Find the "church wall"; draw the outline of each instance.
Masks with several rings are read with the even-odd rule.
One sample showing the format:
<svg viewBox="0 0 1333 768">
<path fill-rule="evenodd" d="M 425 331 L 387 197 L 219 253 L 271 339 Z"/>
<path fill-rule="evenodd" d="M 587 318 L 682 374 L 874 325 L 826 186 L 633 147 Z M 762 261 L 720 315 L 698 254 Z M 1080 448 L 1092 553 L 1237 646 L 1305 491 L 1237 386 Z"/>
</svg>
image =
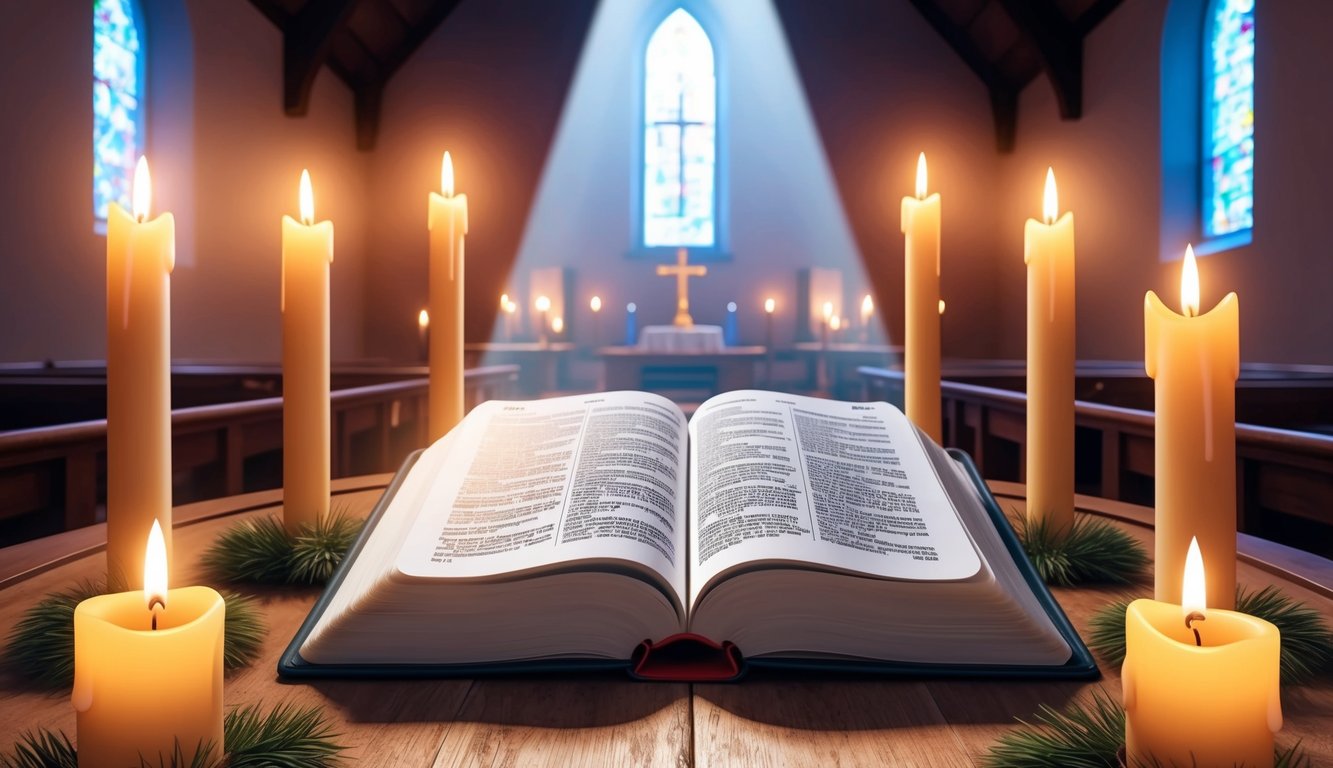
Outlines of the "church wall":
<svg viewBox="0 0 1333 768">
<path fill-rule="evenodd" d="M 372 354 L 405 361 L 417 357 L 417 313 L 427 303 L 427 194 L 440 188 L 441 156 L 448 149 L 454 164 L 457 192 L 468 195 L 470 228 L 466 243 L 466 320 L 468 340 L 486 340 L 514 257 L 595 0 L 487 0 L 463 2 L 392 78 L 385 92 L 379 140 L 373 153 L 369 203 L 372 230 L 364 285 L 367 348 Z"/>
<path fill-rule="evenodd" d="M 1084 54 L 1084 116 L 1077 122 L 1060 122 L 1050 83 L 1039 77 L 1021 96 L 1017 151 L 1004 159 L 1000 199 L 1004 241 L 1012 255 L 1002 260 L 1000 317 L 1004 328 L 996 354 L 1011 357 L 1023 355 L 1025 279 L 1021 256 L 1022 220 L 1039 216 L 1045 166 L 1054 165 L 1063 209 L 1075 211 L 1078 266 L 1078 356 L 1083 359 L 1141 359 L 1143 354 L 1143 296 L 1151 288 L 1175 309 L 1179 304 L 1180 252 L 1162 253 L 1160 159 L 1160 50 L 1167 0 L 1126 0 L 1086 39 Z M 1323 94 L 1316 73 L 1324 71 L 1333 41 L 1333 5 L 1319 0 L 1259 0 L 1256 24 L 1256 220 L 1252 244 L 1199 258 L 1204 308 L 1213 306 L 1230 290 L 1241 298 L 1241 358 L 1248 362 L 1333 364 L 1333 305 L 1326 296 L 1333 281 L 1333 261 L 1325 256 L 1328 227 L 1328 169 L 1333 168 L 1333 144 L 1326 127 L 1333 123 L 1333 102 Z M 1188 102 L 1179 109 L 1199 109 Z"/>
<path fill-rule="evenodd" d="M 147 0 L 149 21 L 170 19 L 147 35 L 169 36 L 176 52 L 183 33 L 193 42 L 193 77 L 188 62 L 149 62 L 149 160 L 155 180 L 153 212 L 173 211 L 178 219 L 177 265 L 172 277 L 173 358 L 272 361 L 280 356 L 279 274 L 281 214 L 296 213 L 297 184 L 302 166 L 312 168 L 318 217 L 335 219 L 337 254 L 332 277 L 332 349 L 335 359 L 361 356 L 361 268 L 365 217 L 364 195 L 365 157 L 356 153 L 350 92 L 327 71 L 317 79 L 306 119 L 285 118 L 281 106 L 281 36 L 275 27 L 248 3 L 231 0 L 184 0 L 184 12 L 159 13 L 154 0 Z M 94 233 L 91 211 L 92 127 L 91 70 L 92 26 L 87 3 L 16 3 L 0 30 L 5 75 L 0 78 L 0 101 L 19 113 L 0 123 L 0 145 L 6 147 L 6 172 L 0 175 L 0 231 L 5 232 L 0 272 L 0 361 L 100 359 L 105 355 L 105 237 Z M 193 94 L 193 110 L 154 98 L 154 76 L 166 94 Z M 189 29 L 177 26 L 188 15 Z"/>
<path fill-rule="evenodd" d="M 776 0 L 848 219 L 877 294 L 879 318 L 888 320 L 890 337 L 898 344 L 903 332 L 903 237 L 900 231 L 900 198 L 913 193 L 918 152 L 927 153 L 930 192 L 942 194 L 941 259 L 941 293 L 948 306 L 942 322 L 942 346 L 945 356 L 986 357 L 996 345 L 994 321 L 996 260 L 1008 256 L 998 235 L 994 192 L 1000 178 L 988 96 L 983 85 L 909 3 L 849 0 L 830 6 L 798 0 Z"/>
</svg>

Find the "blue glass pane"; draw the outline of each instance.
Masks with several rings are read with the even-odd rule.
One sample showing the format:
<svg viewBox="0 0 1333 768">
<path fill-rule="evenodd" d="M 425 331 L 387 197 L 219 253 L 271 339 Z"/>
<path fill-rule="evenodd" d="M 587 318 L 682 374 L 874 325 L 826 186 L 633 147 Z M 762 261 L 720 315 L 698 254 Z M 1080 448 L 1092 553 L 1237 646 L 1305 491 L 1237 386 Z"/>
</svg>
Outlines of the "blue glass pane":
<svg viewBox="0 0 1333 768">
<path fill-rule="evenodd" d="M 1254 20 L 1255 0 L 1216 0 L 1212 7 L 1210 21 L 1208 87 L 1206 91 L 1208 122 L 1206 149 L 1204 230 L 1207 236 L 1222 235 L 1253 227 L 1254 177 Z"/>
<path fill-rule="evenodd" d="M 678 8 L 662 22 L 647 43 L 644 100 L 645 111 L 643 184 L 644 244 L 648 246 L 713 246 L 715 237 L 716 87 L 713 48 L 706 33 L 690 13 Z"/>
<path fill-rule="evenodd" d="M 94 135 L 94 216 L 99 219 L 106 218 L 109 203 L 113 201 L 129 208 L 134 166 L 142 149 L 139 127 L 141 120 L 141 98 L 139 77 L 141 44 L 133 0 L 94 0 L 93 93 Z"/>
</svg>

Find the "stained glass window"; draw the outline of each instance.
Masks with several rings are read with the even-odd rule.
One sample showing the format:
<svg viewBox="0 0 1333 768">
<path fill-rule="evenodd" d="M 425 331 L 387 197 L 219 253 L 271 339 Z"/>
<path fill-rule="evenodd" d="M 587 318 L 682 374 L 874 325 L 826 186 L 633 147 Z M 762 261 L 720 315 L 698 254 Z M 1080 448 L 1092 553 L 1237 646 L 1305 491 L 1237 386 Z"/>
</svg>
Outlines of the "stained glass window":
<svg viewBox="0 0 1333 768">
<path fill-rule="evenodd" d="M 129 209 L 131 185 L 136 160 L 143 148 L 142 125 L 143 86 L 140 61 L 142 46 L 139 18 L 133 0 L 93 0 L 94 18 L 93 54 L 94 176 L 93 204 L 95 217 L 100 220 L 106 219 L 109 203 L 114 201 Z"/>
<path fill-rule="evenodd" d="M 695 18 L 680 7 L 667 16 L 650 37 L 646 51 L 644 93 L 643 242 L 645 246 L 695 246 L 710 247 L 715 245 L 716 173 L 716 85 L 714 51 L 708 36 Z"/>
<path fill-rule="evenodd" d="M 1254 182 L 1254 108 L 1255 0 L 1213 0 L 1209 11 L 1205 53 L 1204 231 L 1206 236 L 1219 236 L 1251 228 L 1253 224 Z"/>
</svg>

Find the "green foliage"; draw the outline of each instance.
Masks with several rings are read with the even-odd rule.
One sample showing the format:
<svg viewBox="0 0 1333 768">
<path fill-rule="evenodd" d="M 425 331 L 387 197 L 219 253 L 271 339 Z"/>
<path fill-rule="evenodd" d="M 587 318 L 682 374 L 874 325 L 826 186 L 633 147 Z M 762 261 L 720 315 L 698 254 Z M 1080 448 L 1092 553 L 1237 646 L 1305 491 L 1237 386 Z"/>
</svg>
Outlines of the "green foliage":
<svg viewBox="0 0 1333 768">
<path fill-rule="evenodd" d="M 227 713 L 223 726 L 226 751 L 221 760 L 213 758 L 214 745 L 206 745 L 187 760 L 178 742 L 171 756 L 161 755 L 156 762 L 141 757 L 141 768 L 155 766 L 177 768 L 310 768 L 342 765 L 340 753 L 347 748 L 336 741 L 338 735 L 319 707 L 301 708 L 284 703 L 264 716 L 260 714 L 258 706 L 239 707 Z M 46 729 L 33 733 L 25 733 L 11 754 L 0 754 L 0 768 L 77 768 L 77 752 L 65 733 L 54 734 Z"/>
<path fill-rule="evenodd" d="M 1061 536 L 1043 520 L 1032 522 L 1021 516 L 1015 518 L 1015 529 L 1026 553 L 1045 583 L 1060 586 L 1094 583 L 1131 583 L 1142 576 L 1149 562 L 1147 554 L 1143 547 L 1128 534 L 1104 520 L 1078 515 L 1066 536 Z"/>
<path fill-rule="evenodd" d="M 68 589 L 48 595 L 27 611 L 11 631 L 6 650 L 6 661 L 15 672 L 42 688 L 55 690 L 72 687 L 74 674 L 74 632 L 73 617 L 76 606 L 83 600 L 106 593 L 100 582 L 85 580 Z M 267 630 L 257 605 L 252 598 L 233 593 L 223 593 L 226 603 L 224 665 L 229 670 L 247 666 L 257 657 Z"/>
<path fill-rule="evenodd" d="M 1124 745 L 1125 713 L 1122 705 L 1101 689 L 1095 689 L 1087 702 L 1074 701 L 1061 712 L 1042 704 L 1031 723 L 1019 719 L 1020 726 L 1001 737 L 982 759 L 982 765 L 988 768 L 1116 768 L 1119 764 L 1117 753 Z M 1308 768 L 1310 761 L 1298 744 L 1288 748 L 1275 750 L 1275 768 Z M 1146 764 L 1135 759 L 1133 768 L 1165 768 L 1159 761 L 1153 760 Z"/>
<path fill-rule="evenodd" d="M 267 516 L 241 522 L 222 534 L 201 559 L 208 573 L 221 581 L 242 583 L 320 585 L 326 582 L 343 559 L 360 532 L 363 520 L 348 517 L 342 510 L 336 510 L 315 526 L 306 526 L 295 536 L 288 533 L 276 517 Z"/>
<path fill-rule="evenodd" d="M 1256 591 L 1237 588 L 1236 611 L 1258 617 L 1276 625 L 1281 635 L 1280 667 L 1282 683 L 1290 685 L 1306 683 L 1320 675 L 1333 671 L 1333 633 L 1318 612 L 1303 603 L 1281 593 L 1277 587 L 1270 585 Z M 1095 613 L 1090 622 L 1089 645 L 1112 664 L 1122 664 L 1125 654 L 1125 616 L 1130 600 L 1122 599 L 1109 604 Z"/>
</svg>

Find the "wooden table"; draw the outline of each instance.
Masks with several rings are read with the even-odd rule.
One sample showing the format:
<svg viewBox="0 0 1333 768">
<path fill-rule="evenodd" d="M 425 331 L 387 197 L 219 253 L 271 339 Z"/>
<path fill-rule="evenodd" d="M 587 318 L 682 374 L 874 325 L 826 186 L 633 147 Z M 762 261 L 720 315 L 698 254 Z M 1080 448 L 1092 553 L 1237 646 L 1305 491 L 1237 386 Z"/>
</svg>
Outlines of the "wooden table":
<svg viewBox="0 0 1333 768">
<path fill-rule="evenodd" d="M 1104 679 L 1097 683 L 897 680 L 857 680 L 753 674 L 742 683 L 698 685 L 638 683 L 616 675 L 444 681 L 327 681 L 304 684 L 279 683 L 274 672 L 278 657 L 315 599 L 316 590 L 262 590 L 258 593 L 271 630 L 258 663 L 228 676 L 225 694 L 228 705 L 260 703 L 266 708 L 285 702 L 320 705 L 334 718 L 355 764 L 385 766 L 589 765 L 730 766 L 734 765 L 971 766 L 1017 717 L 1027 718 L 1043 703 L 1058 707 L 1098 686 L 1119 699 L 1118 669 L 1103 667 Z M 0 620 L 7 628 L 41 595 L 103 572 L 104 527 L 95 526 L 0 550 Z M 1239 581 L 1251 587 L 1281 581 L 1285 591 L 1333 618 L 1333 564 L 1242 536 Z M 273 512 L 280 500 L 277 492 L 261 492 L 180 507 L 176 511 L 175 547 L 181 562 L 189 562 L 223 530 L 237 520 Z M 30 692 L 7 669 L 0 673 L 0 750 L 8 751 L 21 731 L 43 726 L 75 735 L 75 717 L 67 695 Z M 1278 739 L 1284 745 L 1300 740 L 1315 766 L 1333 762 L 1333 685 L 1284 690 L 1285 727 Z M 1079 508 L 1109 516 L 1152 549 L 1147 509 L 1079 496 Z M 389 476 L 379 475 L 334 481 L 335 506 L 368 511 Z M 1057 589 L 1054 593 L 1085 637 L 1089 615 L 1118 592 L 1105 589 Z M 1022 486 L 1008 483 L 993 483 L 1002 506 L 1022 510 Z M 186 566 L 180 575 L 187 580 L 197 577 Z M 1152 588 L 1145 584 L 1131 591 L 1145 595 Z"/>
</svg>

